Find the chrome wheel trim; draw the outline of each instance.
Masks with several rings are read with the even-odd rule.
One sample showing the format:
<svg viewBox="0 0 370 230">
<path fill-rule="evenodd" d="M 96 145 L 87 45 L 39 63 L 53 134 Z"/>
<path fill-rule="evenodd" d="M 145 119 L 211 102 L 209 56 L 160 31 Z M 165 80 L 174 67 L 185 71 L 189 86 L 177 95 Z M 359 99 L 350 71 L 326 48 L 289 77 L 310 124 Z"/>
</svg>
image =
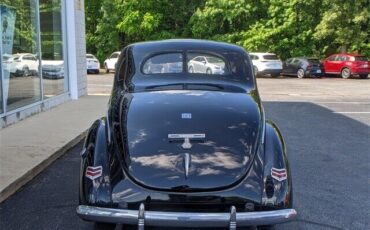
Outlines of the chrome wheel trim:
<svg viewBox="0 0 370 230">
<path fill-rule="evenodd" d="M 342 78 L 346 79 L 350 77 L 350 70 L 348 68 L 344 68 L 341 72 L 341 74 Z"/>
<path fill-rule="evenodd" d="M 188 69 L 189 74 L 190 73 L 194 73 L 194 70 L 192 66 L 191 65 Z"/>
<path fill-rule="evenodd" d="M 297 77 L 300 78 L 304 78 L 304 70 L 303 69 L 299 69 L 297 72 Z"/>
</svg>

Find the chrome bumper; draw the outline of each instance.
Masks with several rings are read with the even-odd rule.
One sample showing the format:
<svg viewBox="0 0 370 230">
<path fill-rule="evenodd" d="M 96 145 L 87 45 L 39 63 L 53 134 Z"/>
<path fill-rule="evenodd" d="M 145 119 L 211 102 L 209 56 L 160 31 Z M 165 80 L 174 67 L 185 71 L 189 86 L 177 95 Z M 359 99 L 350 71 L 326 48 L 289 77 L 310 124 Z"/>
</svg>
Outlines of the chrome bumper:
<svg viewBox="0 0 370 230">
<path fill-rule="evenodd" d="M 238 213 L 233 205 L 229 213 L 206 213 L 184 212 L 171 212 L 149 211 L 144 211 L 144 205 L 141 203 L 139 210 L 131 210 L 121 209 L 105 208 L 81 205 L 77 207 L 77 213 L 79 217 L 85 220 L 112 223 L 138 225 L 138 230 L 143 230 L 145 225 L 151 226 L 174 227 L 228 227 L 233 230 L 238 226 L 246 226 L 273 225 L 293 220 L 296 217 L 297 213 L 294 209 L 285 209 L 270 211 L 242 212 Z"/>
</svg>

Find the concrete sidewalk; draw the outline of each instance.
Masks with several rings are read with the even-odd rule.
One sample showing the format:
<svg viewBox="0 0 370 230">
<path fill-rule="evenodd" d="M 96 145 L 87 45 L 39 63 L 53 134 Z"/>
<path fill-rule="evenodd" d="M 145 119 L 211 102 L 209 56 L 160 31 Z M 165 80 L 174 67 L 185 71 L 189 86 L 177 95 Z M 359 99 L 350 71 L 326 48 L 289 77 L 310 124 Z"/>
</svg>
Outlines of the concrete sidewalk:
<svg viewBox="0 0 370 230">
<path fill-rule="evenodd" d="M 50 110 L 30 117 L 13 125 L 0 130 L 0 202 L 3 201 L 44 169 L 51 163 L 84 137 L 85 132 L 96 119 L 104 115 L 107 107 L 108 96 L 86 96 L 75 101 L 71 101 L 58 106 Z"/>
</svg>

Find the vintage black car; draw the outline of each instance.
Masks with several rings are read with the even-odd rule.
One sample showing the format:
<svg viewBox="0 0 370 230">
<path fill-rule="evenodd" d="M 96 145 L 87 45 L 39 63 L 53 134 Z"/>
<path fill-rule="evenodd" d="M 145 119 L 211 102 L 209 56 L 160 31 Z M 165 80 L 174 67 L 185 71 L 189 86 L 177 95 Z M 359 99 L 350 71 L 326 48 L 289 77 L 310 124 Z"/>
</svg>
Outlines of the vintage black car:
<svg viewBox="0 0 370 230">
<path fill-rule="evenodd" d="M 238 226 L 255 226 L 272 225 L 292 220 L 298 214 L 292 207 L 292 183 L 285 143 L 280 132 L 274 123 L 266 120 L 253 73 L 251 62 L 247 52 L 239 46 L 223 43 L 199 40 L 167 40 L 163 41 L 136 43 L 125 47 L 120 55 L 115 75 L 113 88 L 106 116 L 96 121 L 89 130 L 81 153 L 82 161 L 81 166 L 78 214 L 82 219 L 102 223 L 115 223 L 135 225 L 142 229 L 146 226 L 177 227 L 227 227 L 234 230 Z M 206 69 L 189 72 L 189 62 L 200 56 L 213 60 L 213 72 Z"/>
<path fill-rule="evenodd" d="M 283 62 L 283 66 L 282 75 L 286 75 L 295 76 L 299 78 L 310 77 L 320 77 L 325 74 L 324 73 L 324 69 L 319 59 L 315 58 L 303 57 L 293 57 L 295 58 L 290 58 Z"/>
</svg>

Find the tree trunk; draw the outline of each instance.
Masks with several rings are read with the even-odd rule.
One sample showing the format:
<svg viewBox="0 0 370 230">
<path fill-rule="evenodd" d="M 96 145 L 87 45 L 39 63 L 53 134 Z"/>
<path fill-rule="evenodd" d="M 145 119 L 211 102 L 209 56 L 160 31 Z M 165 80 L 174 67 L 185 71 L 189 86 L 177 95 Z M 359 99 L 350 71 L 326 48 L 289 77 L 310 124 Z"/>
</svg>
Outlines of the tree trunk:
<svg viewBox="0 0 370 230">
<path fill-rule="evenodd" d="M 344 45 L 341 45 L 340 49 L 340 53 L 347 53 L 347 45 L 343 44 Z"/>
</svg>

